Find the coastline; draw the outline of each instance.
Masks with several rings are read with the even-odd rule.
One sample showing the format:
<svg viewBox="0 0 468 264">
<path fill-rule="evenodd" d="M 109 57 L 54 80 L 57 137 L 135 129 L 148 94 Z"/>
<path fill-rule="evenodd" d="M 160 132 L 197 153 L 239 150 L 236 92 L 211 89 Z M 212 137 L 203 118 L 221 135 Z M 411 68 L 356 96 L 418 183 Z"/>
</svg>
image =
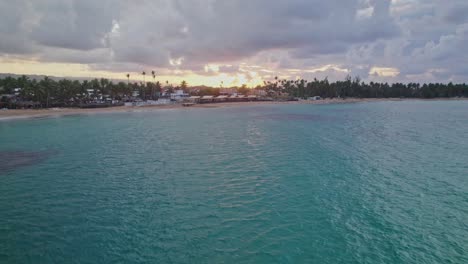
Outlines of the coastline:
<svg viewBox="0 0 468 264">
<path fill-rule="evenodd" d="M 185 107 L 181 104 L 167 105 L 162 105 L 135 107 L 120 106 L 116 107 L 87 109 L 73 108 L 61 108 L 39 109 L 7 109 L 9 110 L 0 109 L 0 122 L 12 120 L 43 118 L 67 116 L 106 113 L 139 112 L 142 111 L 148 111 L 166 109 L 176 109 L 207 108 L 239 107 L 244 106 L 268 105 L 275 104 L 309 104 L 316 105 L 339 104 L 359 103 L 370 102 L 395 101 L 439 101 L 452 100 L 457 101 L 464 100 L 468 100 L 468 98 L 439 98 L 433 99 L 403 98 L 348 98 L 346 99 L 328 99 L 313 101 L 302 100 L 300 101 L 266 101 L 244 102 L 233 102 L 217 103 L 197 104 L 189 107 Z"/>
</svg>

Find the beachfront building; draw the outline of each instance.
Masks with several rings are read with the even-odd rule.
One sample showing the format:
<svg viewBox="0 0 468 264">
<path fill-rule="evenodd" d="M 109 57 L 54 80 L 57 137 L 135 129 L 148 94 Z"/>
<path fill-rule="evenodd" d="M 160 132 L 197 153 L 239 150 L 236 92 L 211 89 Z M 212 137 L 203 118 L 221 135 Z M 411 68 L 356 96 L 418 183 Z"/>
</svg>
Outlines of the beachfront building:
<svg viewBox="0 0 468 264">
<path fill-rule="evenodd" d="M 199 103 L 201 98 L 201 96 L 190 96 L 188 99 L 189 102 L 194 103 Z"/>
<path fill-rule="evenodd" d="M 240 102 L 247 101 L 247 96 L 240 94 L 236 94 L 238 93 L 234 94 L 228 97 L 228 101 L 231 102 Z"/>
<path fill-rule="evenodd" d="M 187 93 L 186 93 L 182 90 L 175 90 L 174 92 L 170 94 L 170 99 L 176 101 L 182 101 L 187 99 L 191 96 Z"/>
<path fill-rule="evenodd" d="M 14 88 L 13 91 L 15 96 L 19 96 L 22 90 L 22 88 Z"/>
<path fill-rule="evenodd" d="M 27 101 L 20 97 L 18 92 L 14 90 L 12 90 L 16 93 L 10 94 L 0 94 L 0 109 L 6 108 L 7 109 L 22 109 L 39 108 L 41 107 L 41 103 L 32 101 Z"/>
<path fill-rule="evenodd" d="M 172 103 L 170 98 L 161 98 L 160 96 L 157 101 L 156 100 L 157 104 L 161 105 L 170 104 Z"/>
<path fill-rule="evenodd" d="M 215 102 L 226 102 L 228 100 L 228 96 L 226 95 L 220 95 L 214 98 Z"/>
<path fill-rule="evenodd" d="M 14 94 L 0 94 L 0 109 L 7 108 L 16 108 L 14 107 L 16 104 L 17 100 L 17 96 Z"/>
<path fill-rule="evenodd" d="M 259 97 L 263 97 L 267 96 L 267 92 L 265 90 L 261 89 L 254 89 L 252 90 L 253 94 L 254 95 L 255 95 Z"/>
<path fill-rule="evenodd" d="M 309 97 L 308 100 L 317 101 L 315 100 L 319 100 L 323 99 L 319 96 L 312 96 L 314 97 Z"/>
<path fill-rule="evenodd" d="M 200 104 L 201 103 L 210 103 L 214 102 L 214 96 L 208 95 L 206 95 L 202 97 L 199 99 Z"/>
<path fill-rule="evenodd" d="M 42 107 L 40 106 L 42 105 L 38 102 L 30 101 L 21 101 L 16 103 L 16 107 L 20 109 L 34 109 Z"/>
<path fill-rule="evenodd" d="M 89 98 L 90 97 L 94 94 L 94 89 L 87 89 L 86 92 L 85 96 L 86 94 Z"/>
<path fill-rule="evenodd" d="M 259 98 L 255 95 L 248 95 L 247 97 L 248 101 L 257 101 L 258 99 Z"/>
</svg>

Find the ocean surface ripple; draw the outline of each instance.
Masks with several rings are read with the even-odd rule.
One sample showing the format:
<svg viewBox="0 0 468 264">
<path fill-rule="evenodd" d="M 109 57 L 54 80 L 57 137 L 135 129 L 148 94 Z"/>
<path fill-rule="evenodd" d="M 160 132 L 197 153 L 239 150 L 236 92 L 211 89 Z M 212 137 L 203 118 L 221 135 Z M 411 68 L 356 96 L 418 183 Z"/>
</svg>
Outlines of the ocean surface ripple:
<svg viewBox="0 0 468 264">
<path fill-rule="evenodd" d="M 336 105 L 268 105 L 211 109 L 181 109 L 0 122 L 0 263 L 468 263 L 468 104 L 463 101 L 405 101 Z"/>
</svg>

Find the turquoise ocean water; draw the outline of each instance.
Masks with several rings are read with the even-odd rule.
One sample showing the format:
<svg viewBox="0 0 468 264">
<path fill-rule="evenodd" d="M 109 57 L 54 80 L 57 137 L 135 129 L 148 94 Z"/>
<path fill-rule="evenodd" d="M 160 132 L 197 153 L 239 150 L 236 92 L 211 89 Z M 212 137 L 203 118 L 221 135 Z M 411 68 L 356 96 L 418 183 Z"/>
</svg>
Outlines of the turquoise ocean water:
<svg viewBox="0 0 468 264">
<path fill-rule="evenodd" d="M 178 109 L 0 122 L 0 247 L 0 263 L 468 263 L 468 103 L 460 101 L 405 101 L 334 105 L 269 105 L 207 109 Z"/>
</svg>

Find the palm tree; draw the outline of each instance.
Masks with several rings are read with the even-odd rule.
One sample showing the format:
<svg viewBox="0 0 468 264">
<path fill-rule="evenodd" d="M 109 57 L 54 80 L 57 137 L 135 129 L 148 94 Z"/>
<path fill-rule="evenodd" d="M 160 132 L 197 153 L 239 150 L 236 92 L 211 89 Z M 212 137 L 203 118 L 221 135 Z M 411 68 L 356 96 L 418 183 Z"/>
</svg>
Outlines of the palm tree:
<svg viewBox="0 0 468 264">
<path fill-rule="evenodd" d="M 188 85 L 186 81 L 184 79 L 181 83 L 180 88 L 181 86 L 181 89 L 185 91 L 187 89 Z"/>
<path fill-rule="evenodd" d="M 142 87 L 143 94 L 142 92 L 143 96 L 143 100 L 147 99 L 145 97 L 145 96 L 146 81 L 145 80 L 146 73 L 144 70 L 142 73 L 144 81 L 143 84 L 143 89 Z"/>
<path fill-rule="evenodd" d="M 127 85 L 129 85 L 129 81 L 130 75 L 129 73 L 126 74 L 127 80 Z"/>
<path fill-rule="evenodd" d="M 40 82 L 43 89 L 42 93 L 46 98 L 45 97 L 46 104 L 46 108 L 49 108 L 50 97 L 51 89 L 53 93 L 54 92 L 55 86 L 54 81 L 47 76 L 45 76 L 43 80 Z"/>
<path fill-rule="evenodd" d="M 154 99 L 154 85 L 152 85 L 151 90 L 151 99 Z M 152 73 L 153 81 L 154 83 L 155 81 L 155 79 L 156 75 L 154 70 L 150 73 Z"/>
<path fill-rule="evenodd" d="M 160 82 L 158 80 L 155 85 L 155 90 L 161 94 L 162 92 L 162 86 Z"/>
</svg>

